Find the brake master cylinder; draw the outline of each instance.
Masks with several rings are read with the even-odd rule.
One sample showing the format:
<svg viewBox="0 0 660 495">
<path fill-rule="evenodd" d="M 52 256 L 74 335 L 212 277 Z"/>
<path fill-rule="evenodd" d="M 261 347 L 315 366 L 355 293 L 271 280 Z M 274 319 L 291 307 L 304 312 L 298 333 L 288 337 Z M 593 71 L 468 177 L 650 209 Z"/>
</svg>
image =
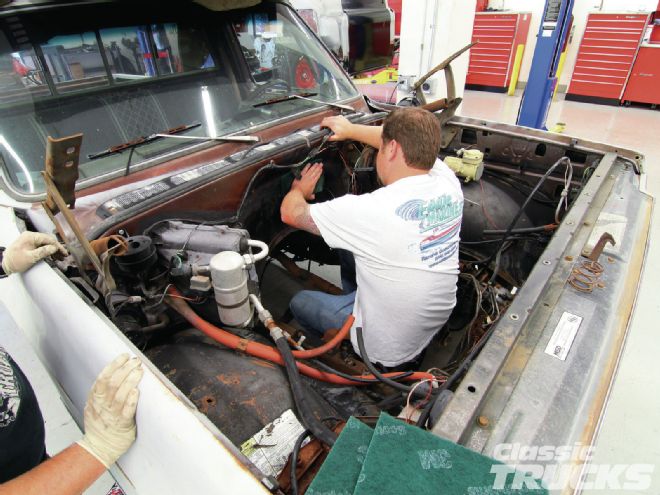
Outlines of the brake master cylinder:
<svg viewBox="0 0 660 495">
<path fill-rule="evenodd" d="M 252 315 L 252 311 L 249 300 L 248 281 L 248 274 L 245 260 L 242 255 L 234 251 L 223 251 L 213 256 L 210 261 L 210 269 L 214 292 L 220 318 L 223 323 L 230 326 L 244 326 L 248 324 Z"/>
<path fill-rule="evenodd" d="M 455 172 L 459 176 L 464 178 L 465 182 L 481 180 L 480 179 L 483 173 L 484 167 L 483 161 L 484 155 L 481 151 L 474 149 L 462 149 L 457 152 L 458 157 L 453 157 L 449 156 L 444 158 L 445 164 Z"/>
</svg>

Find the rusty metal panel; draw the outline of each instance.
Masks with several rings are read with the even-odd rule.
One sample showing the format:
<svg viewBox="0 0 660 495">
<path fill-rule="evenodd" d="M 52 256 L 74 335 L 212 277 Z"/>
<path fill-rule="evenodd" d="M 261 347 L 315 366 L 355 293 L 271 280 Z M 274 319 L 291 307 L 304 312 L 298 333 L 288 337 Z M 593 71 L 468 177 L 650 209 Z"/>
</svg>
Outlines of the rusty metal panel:
<svg viewBox="0 0 660 495">
<path fill-rule="evenodd" d="M 79 157 L 83 135 L 81 134 L 76 134 L 68 137 L 57 139 L 48 135 L 46 149 L 45 171 L 50 177 L 57 188 L 68 208 L 75 208 L 75 185 L 79 175 L 78 167 L 79 163 Z M 46 206 L 55 214 L 60 211 L 51 193 L 47 193 Z"/>
</svg>

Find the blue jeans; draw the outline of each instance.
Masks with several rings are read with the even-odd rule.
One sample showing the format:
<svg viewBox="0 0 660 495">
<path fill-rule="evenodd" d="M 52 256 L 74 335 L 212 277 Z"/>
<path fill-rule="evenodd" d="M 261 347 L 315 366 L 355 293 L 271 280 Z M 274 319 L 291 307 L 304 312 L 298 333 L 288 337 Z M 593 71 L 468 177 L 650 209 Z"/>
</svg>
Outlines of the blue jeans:
<svg viewBox="0 0 660 495">
<path fill-rule="evenodd" d="M 333 295 L 318 291 L 303 290 L 297 293 L 290 302 L 291 311 L 296 320 L 307 330 L 321 336 L 328 330 L 341 328 L 347 318 L 352 312 L 354 304 L 357 286 L 355 282 L 355 263 L 352 253 L 344 250 L 337 250 L 340 260 L 343 295 Z"/>
<path fill-rule="evenodd" d="M 297 293 L 292 299 L 290 303 L 290 308 L 296 320 L 307 330 L 321 336 L 328 330 L 341 328 L 347 318 L 352 312 L 354 304 L 356 291 L 341 295 L 333 295 L 318 291 L 303 290 Z"/>
</svg>

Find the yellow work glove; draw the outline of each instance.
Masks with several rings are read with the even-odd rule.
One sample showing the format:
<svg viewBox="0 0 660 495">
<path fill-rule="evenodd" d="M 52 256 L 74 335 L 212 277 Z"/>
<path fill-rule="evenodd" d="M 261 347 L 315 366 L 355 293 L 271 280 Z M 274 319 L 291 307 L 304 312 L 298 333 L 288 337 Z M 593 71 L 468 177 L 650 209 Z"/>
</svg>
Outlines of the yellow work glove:
<svg viewBox="0 0 660 495">
<path fill-rule="evenodd" d="M 39 261 L 59 251 L 64 257 L 68 254 L 66 250 L 57 240 L 54 235 L 25 231 L 4 251 L 2 262 L 2 267 L 6 275 L 13 273 L 22 273 L 30 268 Z"/>
<path fill-rule="evenodd" d="M 128 354 L 121 354 L 100 373 L 91 390 L 84 411 L 84 437 L 77 443 L 93 455 L 108 469 L 132 444 L 136 437 L 135 416 L 139 394 L 137 386 L 142 377 L 143 373 L 140 361 L 136 358 L 129 359 Z"/>
</svg>

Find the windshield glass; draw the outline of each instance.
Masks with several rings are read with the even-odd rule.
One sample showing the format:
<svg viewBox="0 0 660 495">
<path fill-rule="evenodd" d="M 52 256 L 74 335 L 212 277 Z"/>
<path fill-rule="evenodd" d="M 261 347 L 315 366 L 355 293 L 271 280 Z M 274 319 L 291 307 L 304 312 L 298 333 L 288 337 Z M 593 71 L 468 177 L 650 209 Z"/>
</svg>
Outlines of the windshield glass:
<svg viewBox="0 0 660 495">
<path fill-rule="evenodd" d="M 79 133 L 84 134 L 80 160 L 80 180 L 123 170 L 197 142 L 165 137 L 154 139 L 154 134 L 206 137 L 236 133 L 310 109 L 357 96 L 357 92 L 335 61 L 287 6 L 271 3 L 247 10 L 213 12 L 192 3 L 182 9 L 164 2 L 148 16 L 139 8 L 135 12 L 110 4 L 85 5 L 28 13 L 0 19 L 0 144 L 4 175 L 20 192 L 37 193 L 45 190 L 40 172 L 44 167 L 46 137 L 60 138 Z M 310 99 L 284 97 L 302 94 Z"/>
</svg>

